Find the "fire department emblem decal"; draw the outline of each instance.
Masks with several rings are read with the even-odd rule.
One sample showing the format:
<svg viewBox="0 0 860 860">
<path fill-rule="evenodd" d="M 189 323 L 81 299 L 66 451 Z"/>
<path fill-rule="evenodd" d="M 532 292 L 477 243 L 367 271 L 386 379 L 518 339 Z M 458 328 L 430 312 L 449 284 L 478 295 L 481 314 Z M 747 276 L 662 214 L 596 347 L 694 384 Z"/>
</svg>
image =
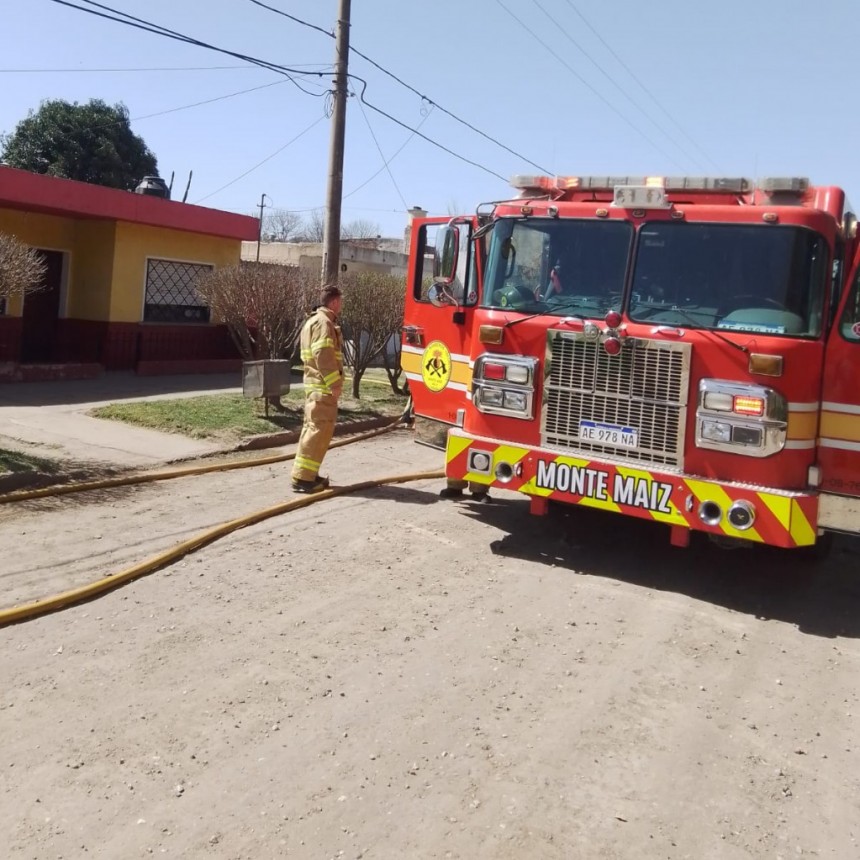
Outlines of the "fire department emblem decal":
<svg viewBox="0 0 860 860">
<path fill-rule="evenodd" d="M 442 341 L 432 341 L 424 351 L 421 361 L 421 369 L 423 382 L 429 391 L 436 392 L 442 391 L 448 384 L 451 374 L 451 359 L 450 352 Z"/>
</svg>

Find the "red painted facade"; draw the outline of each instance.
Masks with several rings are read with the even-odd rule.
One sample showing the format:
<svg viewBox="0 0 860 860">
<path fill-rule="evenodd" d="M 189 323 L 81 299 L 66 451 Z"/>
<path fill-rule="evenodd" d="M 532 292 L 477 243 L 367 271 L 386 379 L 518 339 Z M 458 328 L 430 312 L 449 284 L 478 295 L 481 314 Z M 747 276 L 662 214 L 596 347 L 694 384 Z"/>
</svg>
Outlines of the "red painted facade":
<svg viewBox="0 0 860 860">
<path fill-rule="evenodd" d="M 256 240 L 258 233 L 257 220 L 251 217 L 66 179 L 40 175 L 0 165 L 0 207 L 70 217 L 124 222 L 247 241 Z"/>
</svg>

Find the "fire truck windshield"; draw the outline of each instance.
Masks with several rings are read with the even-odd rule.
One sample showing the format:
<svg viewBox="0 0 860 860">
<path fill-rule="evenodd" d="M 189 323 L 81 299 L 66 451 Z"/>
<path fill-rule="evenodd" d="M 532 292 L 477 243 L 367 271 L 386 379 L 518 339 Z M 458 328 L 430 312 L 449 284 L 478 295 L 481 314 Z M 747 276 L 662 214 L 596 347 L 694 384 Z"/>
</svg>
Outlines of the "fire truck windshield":
<svg viewBox="0 0 860 860">
<path fill-rule="evenodd" d="M 775 335 L 816 336 L 821 331 L 824 296 L 828 278 L 827 247 L 822 237 L 807 229 L 791 226 L 665 222 L 651 222 L 642 226 L 638 233 L 628 313 L 633 321 Z"/>
<path fill-rule="evenodd" d="M 487 307 L 563 316 L 576 315 L 591 318 L 603 318 L 610 309 L 620 311 L 633 232 L 632 224 L 619 220 L 610 221 L 530 218 L 526 219 L 500 218 L 493 231 L 483 303 Z"/>
</svg>

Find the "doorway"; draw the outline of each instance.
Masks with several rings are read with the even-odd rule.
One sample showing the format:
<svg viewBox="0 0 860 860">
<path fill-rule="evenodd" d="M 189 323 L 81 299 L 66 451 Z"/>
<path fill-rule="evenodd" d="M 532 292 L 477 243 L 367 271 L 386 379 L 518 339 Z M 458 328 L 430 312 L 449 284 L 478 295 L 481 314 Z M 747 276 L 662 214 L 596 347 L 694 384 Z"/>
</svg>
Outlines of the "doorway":
<svg viewBox="0 0 860 860">
<path fill-rule="evenodd" d="M 64 263 L 64 252 L 39 250 L 38 253 L 45 262 L 45 275 L 43 281 L 43 288 L 26 296 L 24 300 L 22 320 L 21 363 L 49 363 L 55 358 L 56 341 Z"/>
</svg>

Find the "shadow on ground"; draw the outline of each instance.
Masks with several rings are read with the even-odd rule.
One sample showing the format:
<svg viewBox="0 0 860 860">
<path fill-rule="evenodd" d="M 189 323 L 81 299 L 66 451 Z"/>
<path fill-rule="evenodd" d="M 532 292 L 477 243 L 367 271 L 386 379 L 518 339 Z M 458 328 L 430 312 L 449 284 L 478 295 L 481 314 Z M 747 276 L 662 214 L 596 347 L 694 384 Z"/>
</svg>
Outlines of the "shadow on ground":
<svg viewBox="0 0 860 860">
<path fill-rule="evenodd" d="M 96 379 L 0 384 L 0 407 L 12 406 L 67 405 L 112 401 L 116 403 L 125 399 L 209 391 L 215 392 L 242 387 L 241 372 L 231 373 L 141 377 L 132 372 L 107 372 Z M 301 373 L 293 376 L 295 382 L 301 382 Z"/>
<path fill-rule="evenodd" d="M 117 476 L 134 470 L 89 463 L 79 463 L 72 461 L 40 461 L 39 467 L 27 467 L 18 471 L 12 470 L 6 474 L 0 473 L 0 496 L 23 490 L 34 490 L 54 486 L 95 481 Z"/>
<path fill-rule="evenodd" d="M 490 505 L 466 501 L 458 505 L 464 516 L 476 517 L 506 533 L 488 547 L 496 555 L 531 561 L 569 570 L 572 574 L 603 577 L 650 589 L 676 593 L 766 620 L 778 620 L 795 625 L 804 633 L 824 637 L 860 638 L 860 537 L 837 536 L 828 559 L 816 563 L 805 559 L 792 551 L 761 547 L 728 550 L 717 547 L 699 533 L 688 550 L 670 547 L 667 526 L 583 508 L 556 509 L 547 517 L 531 517 L 526 500 L 494 499 Z"/>
</svg>

